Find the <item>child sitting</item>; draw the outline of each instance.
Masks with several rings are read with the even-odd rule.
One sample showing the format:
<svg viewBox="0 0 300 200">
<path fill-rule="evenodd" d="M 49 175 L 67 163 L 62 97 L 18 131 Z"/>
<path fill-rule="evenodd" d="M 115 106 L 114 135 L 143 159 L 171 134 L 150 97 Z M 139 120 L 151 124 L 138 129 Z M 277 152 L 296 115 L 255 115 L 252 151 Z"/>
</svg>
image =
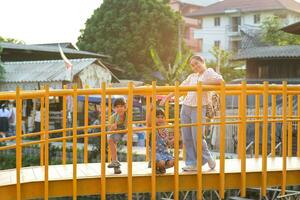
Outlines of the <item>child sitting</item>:
<svg viewBox="0 0 300 200">
<path fill-rule="evenodd" d="M 110 131 L 121 130 L 122 130 L 126 129 L 127 125 L 126 104 L 125 100 L 123 98 L 119 98 L 114 101 L 113 108 L 115 113 L 111 116 L 109 121 L 109 125 L 108 127 Z M 111 152 L 111 162 L 108 166 L 108 168 L 114 168 L 115 170 L 115 174 L 120 174 L 121 172 L 120 167 L 120 163 L 117 159 L 117 143 L 122 139 L 125 134 L 123 133 L 119 133 L 121 134 L 110 134 L 109 137 L 108 142 Z"/>
<path fill-rule="evenodd" d="M 170 138 L 169 133 L 167 128 L 157 128 L 156 133 L 156 173 L 159 174 L 163 174 L 165 173 L 167 168 L 170 168 L 174 166 L 174 158 L 172 154 L 168 151 L 168 146 L 173 145 L 174 141 Z M 166 124 L 166 120 L 164 111 L 161 109 L 157 109 L 156 112 L 156 125 L 159 126 L 165 126 Z M 151 128 L 151 118 L 152 106 L 151 108 L 151 112 L 147 114 L 147 126 Z M 150 138 L 150 155 L 151 153 L 151 136 Z M 149 167 L 151 167 L 151 163 L 149 163 Z"/>
</svg>

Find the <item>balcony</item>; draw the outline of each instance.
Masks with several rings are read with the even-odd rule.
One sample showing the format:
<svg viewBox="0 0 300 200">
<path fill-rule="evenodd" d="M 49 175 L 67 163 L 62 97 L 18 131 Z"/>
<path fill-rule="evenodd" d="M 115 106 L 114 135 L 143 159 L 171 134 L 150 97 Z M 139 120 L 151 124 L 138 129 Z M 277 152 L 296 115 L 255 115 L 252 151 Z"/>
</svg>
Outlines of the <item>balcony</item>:
<svg viewBox="0 0 300 200">
<path fill-rule="evenodd" d="M 241 26 L 239 25 L 227 25 L 226 27 L 226 31 L 228 35 L 233 37 L 234 36 L 239 36 L 241 35 L 240 30 L 241 30 Z"/>
</svg>

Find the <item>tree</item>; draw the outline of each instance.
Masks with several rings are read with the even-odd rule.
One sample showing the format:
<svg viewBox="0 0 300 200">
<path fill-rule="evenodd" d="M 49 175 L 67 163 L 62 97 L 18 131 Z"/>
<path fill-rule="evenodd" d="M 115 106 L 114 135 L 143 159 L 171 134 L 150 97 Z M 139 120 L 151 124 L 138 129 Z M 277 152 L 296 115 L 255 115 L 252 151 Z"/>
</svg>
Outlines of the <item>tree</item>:
<svg viewBox="0 0 300 200">
<path fill-rule="evenodd" d="M 226 51 L 217 47 L 213 47 L 211 51 L 209 52 L 213 55 L 214 59 L 207 61 L 207 67 L 213 68 L 214 69 L 219 73 L 221 73 L 223 77 L 226 82 L 236 79 L 245 77 L 245 70 L 243 69 L 238 69 L 245 65 L 245 63 L 240 61 L 231 61 L 233 54 L 232 52 Z M 218 71 L 218 67 L 219 69 L 221 71 Z"/>
<path fill-rule="evenodd" d="M 170 62 L 166 68 L 164 64 L 158 55 L 156 50 L 154 48 L 150 48 L 150 54 L 153 61 L 155 65 L 154 68 L 159 71 L 163 78 L 164 83 L 166 83 L 170 85 L 174 85 L 175 81 L 179 81 L 184 75 L 182 74 L 186 71 L 185 70 L 189 64 L 189 57 L 190 59 L 192 53 L 190 52 L 185 53 L 187 54 L 182 55 L 181 51 L 179 51 L 177 52 L 175 61 L 173 65 L 171 66 Z"/>
<path fill-rule="evenodd" d="M 283 21 L 281 18 L 272 16 L 274 17 L 269 17 L 265 19 L 262 23 L 261 27 L 262 31 L 262 39 L 261 37 L 262 42 L 263 42 L 274 45 L 281 45 L 279 46 L 288 45 L 299 45 L 300 43 L 300 36 L 291 34 L 285 32 L 280 30 L 284 25 Z"/>
<path fill-rule="evenodd" d="M 153 47 L 158 50 L 158 53 L 164 64 L 169 63 L 174 59 L 178 42 L 177 29 L 177 25 L 181 18 L 178 13 L 174 13 L 168 5 L 164 1 L 158 0 L 104 0 L 103 4 L 95 10 L 92 16 L 87 20 L 85 29 L 81 30 L 81 34 L 76 45 L 81 49 L 109 55 L 112 57 L 110 61 L 114 64 L 118 65 L 124 69 L 125 73 L 120 75 L 120 78 L 143 80 L 147 79 L 151 75 L 153 63 L 149 54 L 149 48 Z"/>
</svg>

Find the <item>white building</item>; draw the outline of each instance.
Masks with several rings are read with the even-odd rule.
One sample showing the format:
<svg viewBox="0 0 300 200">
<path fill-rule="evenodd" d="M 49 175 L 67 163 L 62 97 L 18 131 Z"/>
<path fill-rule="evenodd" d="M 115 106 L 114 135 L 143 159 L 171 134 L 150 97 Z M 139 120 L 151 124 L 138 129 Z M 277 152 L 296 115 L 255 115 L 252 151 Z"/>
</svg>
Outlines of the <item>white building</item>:
<svg viewBox="0 0 300 200">
<path fill-rule="evenodd" d="M 259 29 L 260 26 L 263 20 L 271 16 L 277 16 L 283 19 L 285 24 L 290 24 L 300 20 L 300 3 L 293 0 L 225 0 L 203 8 L 198 12 L 188 16 L 202 20 L 202 25 L 200 29 L 195 30 L 193 38 L 198 39 L 202 47 L 199 52 L 208 59 L 213 59 L 212 55 L 209 52 L 215 45 L 223 49 L 236 52 L 239 48 L 241 43 L 241 36 L 240 31 L 242 28 Z"/>
</svg>

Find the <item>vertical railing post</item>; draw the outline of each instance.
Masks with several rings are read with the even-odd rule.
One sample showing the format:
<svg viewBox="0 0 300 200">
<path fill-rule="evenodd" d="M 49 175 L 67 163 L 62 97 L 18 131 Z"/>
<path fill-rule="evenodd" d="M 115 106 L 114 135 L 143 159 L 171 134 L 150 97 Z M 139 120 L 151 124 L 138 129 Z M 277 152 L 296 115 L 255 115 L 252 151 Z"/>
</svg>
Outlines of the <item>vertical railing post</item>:
<svg viewBox="0 0 300 200">
<path fill-rule="evenodd" d="M 62 162 L 64 166 L 67 162 L 66 161 L 66 139 L 65 139 L 67 135 L 66 132 L 67 116 L 67 98 L 65 94 L 63 97 L 63 105 L 62 122 L 63 134 L 63 138 L 64 138 L 62 142 Z M 64 90 L 68 88 L 66 87 L 68 86 L 64 85 Z"/>
<path fill-rule="evenodd" d="M 149 161 L 149 134 L 151 134 L 151 131 L 147 130 L 146 131 L 146 161 Z M 146 112 L 147 114 L 151 112 L 151 108 L 150 104 L 151 104 L 150 100 L 150 96 L 148 94 L 146 97 Z"/>
<path fill-rule="evenodd" d="M 167 122 L 169 122 L 169 109 L 170 103 L 168 99 L 167 99 L 165 103 L 165 114 L 166 118 L 165 116 Z M 166 86 L 169 86 L 167 83 Z"/>
<path fill-rule="evenodd" d="M 45 87 L 45 123 L 44 138 L 45 142 L 44 151 L 45 156 L 44 165 L 44 199 L 47 200 L 48 200 L 49 196 L 49 174 L 48 175 L 49 171 L 49 87 L 47 84 Z"/>
<path fill-rule="evenodd" d="M 287 83 L 285 80 L 283 83 L 282 103 L 282 179 L 281 194 L 283 195 L 285 194 L 286 186 L 286 141 L 287 123 L 287 116 L 286 118 L 287 110 Z"/>
<path fill-rule="evenodd" d="M 262 142 L 262 196 L 264 197 L 266 196 L 267 178 L 267 151 L 268 127 L 268 93 L 269 87 L 268 82 L 264 82 L 263 93 L 263 123 Z"/>
<path fill-rule="evenodd" d="M 156 81 L 153 81 L 152 84 L 152 103 L 151 122 L 151 133 L 150 131 L 151 137 L 151 167 L 152 171 L 151 180 L 151 200 L 155 200 L 156 198 Z"/>
<path fill-rule="evenodd" d="M 177 80 L 175 83 L 175 89 L 174 94 L 175 94 L 174 117 L 174 156 L 175 160 L 174 167 L 174 200 L 179 200 L 179 131 L 180 133 L 179 126 L 179 117 L 180 119 L 179 112 L 179 95 L 180 97 L 179 90 L 179 83 Z"/>
<path fill-rule="evenodd" d="M 77 86 L 75 83 L 73 86 L 73 200 L 76 200 L 77 198 Z"/>
<path fill-rule="evenodd" d="M 89 123 L 88 125 L 89 117 L 89 96 L 87 95 L 85 95 L 84 108 L 84 163 L 88 163 L 88 138 L 89 140 L 88 133 L 88 129 Z M 86 85 L 85 88 L 88 89 L 89 87 L 89 85 Z"/>
<path fill-rule="evenodd" d="M 246 152 L 246 132 L 246 122 L 247 116 L 246 118 L 247 112 L 246 114 L 247 106 L 247 86 L 245 81 L 242 81 L 242 85 L 241 102 L 241 112 L 240 110 L 241 117 L 240 115 L 241 121 L 241 133 L 242 137 L 241 146 L 241 189 L 241 196 L 244 197 L 246 196 Z"/>
<path fill-rule="evenodd" d="M 242 142 L 244 141 L 243 138 L 244 133 L 242 131 L 242 125 L 243 124 L 239 123 L 238 128 L 238 146 L 237 144 L 238 148 L 237 150 L 238 156 L 238 158 L 241 159 L 242 154 L 241 149 L 242 151 Z M 241 115 L 242 109 L 242 95 L 241 93 L 238 97 L 238 105 L 239 119 L 241 119 L 242 113 Z"/>
<path fill-rule="evenodd" d="M 108 95 L 108 108 L 107 117 L 109 120 L 112 114 L 112 96 L 110 95 Z M 111 151 L 109 146 L 108 144 L 108 149 L 107 160 L 110 161 L 111 159 Z M 109 87 L 112 87 L 112 84 L 109 84 Z M 104 138 L 107 139 L 107 138 L 108 137 Z"/>
<path fill-rule="evenodd" d="M 276 122 L 272 122 L 271 129 L 271 156 L 274 157 L 275 157 L 276 153 L 276 148 L 275 150 L 276 142 L 276 134 L 275 136 L 276 130 Z M 276 95 L 272 95 L 272 119 L 275 120 L 276 118 Z"/>
<path fill-rule="evenodd" d="M 106 170 L 105 166 L 106 162 L 106 86 L 105 82 L 102 82 L 101 91 L 101 199 L 105 200 L 106 198 Z"/>
<path fill-rule="evenodd" d="M 225 91 L 226 89 L 224 81 L 223 80 L 221 84 L 220 97 L 220 141 L 220 168 L 219 181 L 220 179 L 219 186 L 219 194 L 221 199 L 224 199 L 225 187 L 225 142 L 226 136 L 225 138 L 226 130 L 226 96 Z"/>
<path fill-rule="evenodd" d="M 290 95 L 288 97 L 288 116 L 289 122 L 287 123 L 288 125 L 288 157 L 291 157 L 292 155 L 292 126 L 293 122 L 290 120 L 292 120 L 293 112 L 293 97 L 294 96 Z"/>
<path fill-rule="evenodd" d="M 128 121 L 127 130 L 128 128 L 127 137 L 127 156 L 128 170 L 127 175 L 128 173 L 128 179 L 127 183 L 128 187 L 128 199 L 131 200 L 132 198 L 132 146 L 133 128 L 133 122 L 132 124 L 133 118 L 133 111 L 132 113 L 133 107 L 133 83 L 129 81 L 128 86 Z"/>
<path fill-rule="evenodd" d="M 297 117 L 298 121 L 297 125 L 298 123 L 297 130 L 297 134 L 298 132 L 297 137 L 297 157 L 300 157 L 300 95 L 298 95 L 298 104 L 297 108 L 298 106 Z"/>
<path fill-rule="evenodd" d="M 20 96 L 20 90 L 19 86 L 17 86 L 16 91 L 16 184 L 16 192 L 17 200 L 21 200 L 22 199 L 21 192 L 21 177 L 22 159 L 22 116 L 22 100 Z"/>
<path fill-rule="evenodd" d="M 198 134 L 197 141 L 197 198 L 198 200 L 202 200 L 202 158 L 202 149 L 203 131 L 203 127 L 202 120 L 203 122 L 202 115 L 202 94 L 203 96 L 202 87 L 202 83 L 200 82 L 198 82 L 197 87 L 197 129 L 197 136 Z"/>
<path fill-rule="evenodd" d="M 255 158 L 258 158 L 259 156 L 260 137 L 260 122 L 255 122 Z M 260 120 L 260 95 L 255 95 L 255 114 L 256 120 Z"/>
<path fill-rule="evenodd" d="M 45 140 L 45 96 L 44 96 L 39 100 L 41 100 L 40 105 L 40 140 Z M 40 165 L 43 166 L 44 164 L 45 155 L 44 154 L 45 150 L 45 146 L 43 141 L 40 145 Z M 43 88 L 44 90 L 44 87 Z"/>
</svg>

